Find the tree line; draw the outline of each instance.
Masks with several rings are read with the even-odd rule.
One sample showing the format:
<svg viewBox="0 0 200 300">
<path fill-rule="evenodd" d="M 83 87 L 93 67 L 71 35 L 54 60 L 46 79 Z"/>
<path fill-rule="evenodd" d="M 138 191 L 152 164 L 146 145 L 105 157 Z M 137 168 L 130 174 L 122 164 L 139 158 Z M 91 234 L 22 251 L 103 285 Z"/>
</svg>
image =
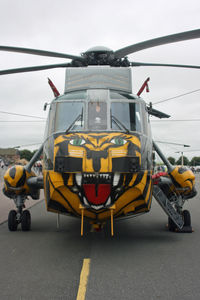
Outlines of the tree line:
<svg viewBox="0 0 200 300">
<path fill-rule="evenodd" d="M 183 156 L 183 164 L 189 166 L 200 166 L 200 157 L 196 156 L 194 157 L 190 160 L 185 156 Z M 177 161 L 174 157 L 168 157 L 169 162 L 173 165 L 181 165 L 182 163 L 182 157 L 181 155 Z"/>
<path fill-rule="evenodd" d="M 30 150 L 25 149 L 23 150 L 19 150 L 20 158 L 21 159 L 27 159 L 25 160 L 30 161 L 33 156 L 37 151 L 37 150 L 30 151 Z"/>
</svg>

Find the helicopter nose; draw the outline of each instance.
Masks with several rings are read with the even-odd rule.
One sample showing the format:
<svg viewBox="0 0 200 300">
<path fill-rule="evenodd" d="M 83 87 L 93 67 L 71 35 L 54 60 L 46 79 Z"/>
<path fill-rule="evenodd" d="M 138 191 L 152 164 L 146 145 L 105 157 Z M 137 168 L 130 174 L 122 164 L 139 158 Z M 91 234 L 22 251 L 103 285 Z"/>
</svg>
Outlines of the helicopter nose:
<svg viewBox="0 0 200 300">
<path fill-rule="evenodd" d="M 94 171 L 95 172 L 99 172 L 101 168 L 101 158 L 105 158 L 104 159 L 108 157 L 108 152 L 106 150 L 100 151 L 93 151 L 89 150 L 87 154 L 87 159 L 92 159 L 92 163 Z"/>
</svg>

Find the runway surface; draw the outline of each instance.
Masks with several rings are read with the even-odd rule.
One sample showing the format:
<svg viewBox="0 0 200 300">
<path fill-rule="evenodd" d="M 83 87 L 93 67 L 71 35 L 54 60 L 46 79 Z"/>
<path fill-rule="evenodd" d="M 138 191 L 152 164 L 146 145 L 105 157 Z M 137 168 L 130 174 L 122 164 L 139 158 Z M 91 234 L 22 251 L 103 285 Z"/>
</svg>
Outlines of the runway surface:
<svg viewBox="0 0 200 300">
<path fill-rule="evenodd" d="M 30 209 L 32 217 L 32 231 L 23 233 L 20 228 L 15 232 L 9 232 L 5 221 L 0 227 L 0 299 L 30 300 L 35 299 L 76 299 L 79 287 L 81 269 L 85 258 L 90 258 L 90 268 L 85 299 L 89 300 L 114 299 L 154 300 L 158 299 L 167 300 L 175 300 L 179 299 L 186 300 L 198 300 L 200 293 L 200 209 L 199 195 L 187 202 L 185 207 L 191 211 L 194 232 L 190 234 L 171 233 L 166 229 L 167 217 L 154 199 L 152 209 L 148 214 L 128 220 L 116 222 L 114 226 L 115 236 L 111 238 L 109 224 L 99 233 L 90 231 L 90 226 L 86 224 L 84 237 L 80 237 L 80 220 L 69 217 L 61 216 L 61 227 L 57 230 L 56 223 L 56 215 L 45 211 L 44 200 Z M 200 190 L 199 175 L 197 175 L 197 189 Z"/>
</svg>

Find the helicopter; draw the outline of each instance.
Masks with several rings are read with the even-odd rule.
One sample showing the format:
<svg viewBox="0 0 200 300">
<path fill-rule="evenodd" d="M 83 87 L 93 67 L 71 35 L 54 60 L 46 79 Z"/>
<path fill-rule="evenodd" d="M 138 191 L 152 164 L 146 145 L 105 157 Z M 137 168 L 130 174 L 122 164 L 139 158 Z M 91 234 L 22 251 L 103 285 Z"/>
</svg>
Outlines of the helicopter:
<svg viewBox="0 0 200 300">
<path fill-rule="evenodd" d="M 42 50 L 7 46 L 0 46 L 1 51 L 17 52 L 27 54 L 63 58 L 72 60 L 67 63 L 25 67 L 0 71 L 0 75 L 37 71 L 56 68 L 66 68 L 65 90 L 63 95 L 57 93 L 50 105 L 46 126 L 43 143 L 26 166 L 15 165 L 9 168 L 4 175 L 4 185 L 3 192 L 9 198 L 13 199 L 17 210 L 10 210 L 8 217 L 8 227 L 10 231 L 16 231 L 20 223 L 23 231 L 29 231 L 31 227 L 31 215 L 29 210 L 25 209 L 25 202 L 29 196 L 34 200 L 38 200 L 40 196 L 40 190 L 44 188 L 44 195 L 47 211 L 56 213 L 58 217 L 62 214 L 76 217 L 80 219 L 80 225 L 81 237 L 84 232 L 84 221 L 89 221 L 96 230 L 101 229 L 105 222 L 110 221 L 111 236 L 114 236 L 114 220 L 137 216 L 150 211 L 153 196 L 163 209 L 168 217 L 168 227 L 169 231 L 186 232 L 192 232 L 190 211 L 184 209 L 185 201 L 196 196 L 195 177 L 192 171 L 186 167 L 175 166 L 171 165 L 158 146 L 152 139 L 150 121 L 151 115 L 161 118 L 167 118 L 171 116 L 153 108 L 151 104 L 147 105 L 141 97 L 132 93 L 132 79 L 131 67 L 148 66 L 191 68 L 199 69 L 200 66 L 188 65 L 130 62 L 127 56 L 142 50 L 166 44 L 193 39 L 200 38 L 200 29 L 160 37 L 145 41 L 114 51 L 106 47 L 99 46 L 91 48 L 79 56 Z M 154 161 L 155 151 L 167 167 L 167 172 L 154 174 Z M 41 155 L 43 155 L 43 177 L 37 177 L 32 168 Z"/>
</svg>

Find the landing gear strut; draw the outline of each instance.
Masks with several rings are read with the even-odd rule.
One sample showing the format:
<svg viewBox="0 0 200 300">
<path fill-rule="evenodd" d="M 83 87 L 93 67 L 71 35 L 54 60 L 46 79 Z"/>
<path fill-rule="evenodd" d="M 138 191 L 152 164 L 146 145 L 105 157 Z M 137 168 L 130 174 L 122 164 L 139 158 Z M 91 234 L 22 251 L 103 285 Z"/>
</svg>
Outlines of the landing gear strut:
<svg viewBox="0 0 200 300">
<path fill-rule="evenodd" d="M 17 210 L 12 210 L 9 212 L 8 219 L 8 229 L 11 231 L 16 231 L 19 224 L 21 223 L 22 232 L 23 231 L 29 231 L 31 228 L 31 215 L 28 209 L 23 211 L 24 205 L 26 199 L 24 196 L 20 195 L 19 194 L 15 200 L 14 198 L 14 201 L 16 205 Z"/>
<path fill-rule="evenodd" d="M 193 231 L 191 224 L 191 219 L 190 212 L 188 210 L 184 210 L 182 213 L 182 217 L 184 222 L 184 224 L 182 228 L 183 229 L 179 229 L 170 217 L 168 219 L 168 227 L 169 231 L 183 233 L 192 233 Z"/>
</svg>

